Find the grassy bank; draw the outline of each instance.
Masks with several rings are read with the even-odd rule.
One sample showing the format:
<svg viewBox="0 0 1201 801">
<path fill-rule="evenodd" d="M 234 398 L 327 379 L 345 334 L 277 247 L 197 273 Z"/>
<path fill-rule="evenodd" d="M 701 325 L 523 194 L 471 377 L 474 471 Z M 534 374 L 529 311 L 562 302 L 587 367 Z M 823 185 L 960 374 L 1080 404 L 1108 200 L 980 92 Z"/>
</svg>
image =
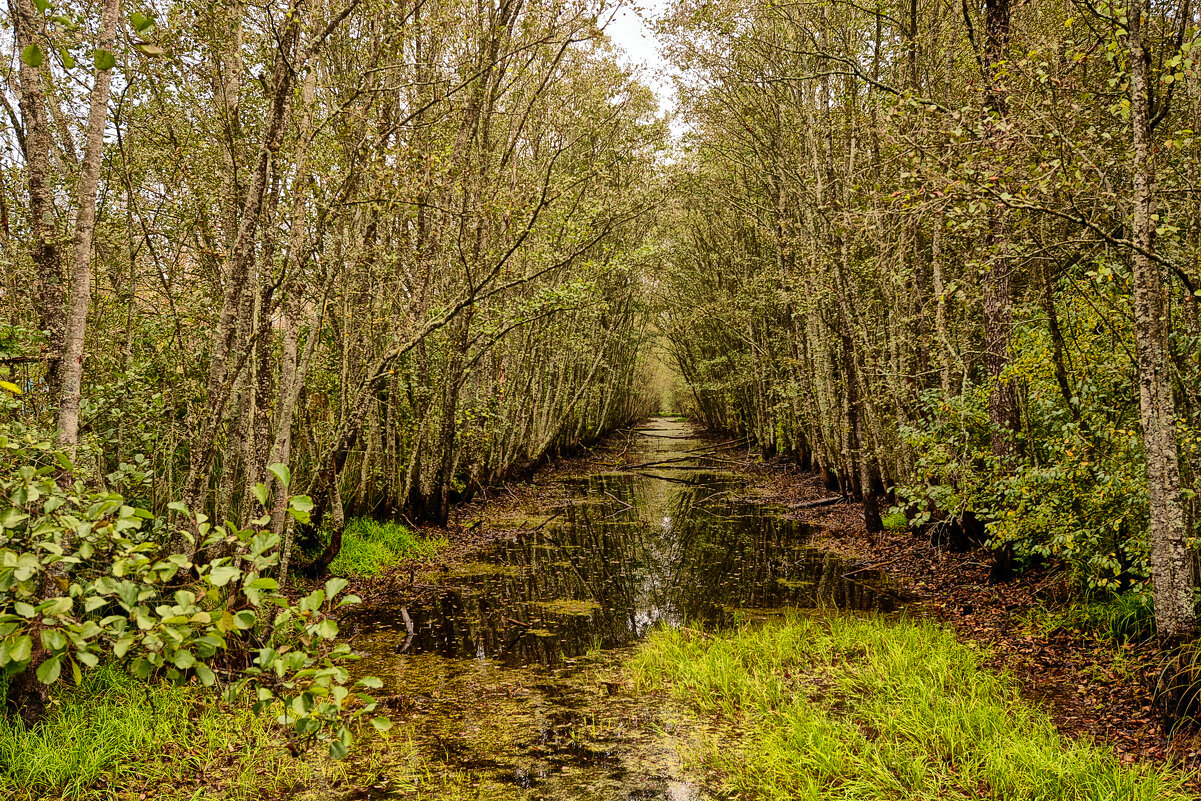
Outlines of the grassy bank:
<svg viewBox="0 0 1201 801">
<path fill-rule="evenodd" d="M 369 518 L 356 518 L 347 522 L 343 535 L 342 550 L 329 568 L 330 573 L 337 576 L 368 578 L 377 575 L 386 569 L 408 559 L 428 559 L 448 545 L 444 537 L 424 538 L 399 523 L 377 521 Z"/>
<path fill-rule="evenodd" d="M 329 797 L 322 789 L 343 778 L 343 766 L 323 757 L 321 751 L 292 756 L 269 722 L 249 709 L 218 704 L 210 692 L 136 682 L 119 669 L 102 667 L 86 675 L 81 687 L 56 686 L 53 707 L 45 723 L 31 730 L 0 716 L 0 798 L 22 801 L 57 798 L 85 801 L 92 799 L 260 799 L 283 795 Z"/>
<path fill-rule="evenodd" d="M 656 632 L 631 666 L 638 684 L 647 689 L 664 688 L 714 723 L 723 736 L 698 742 L 694 756 L 723 788 L 745 799 L 1008 799 L 1162 801 L 1190 798 L 1168 772 L 1122 766 L 1108 750 L 1058 735 L 1049 717 L 1023 702 L 1012 679 L 981 669 L 981 654 L 933 625 L 836 616 L 817 619 L 794 617 L 785 623 L 702 639 L 676 631 Z"/>
</svg>

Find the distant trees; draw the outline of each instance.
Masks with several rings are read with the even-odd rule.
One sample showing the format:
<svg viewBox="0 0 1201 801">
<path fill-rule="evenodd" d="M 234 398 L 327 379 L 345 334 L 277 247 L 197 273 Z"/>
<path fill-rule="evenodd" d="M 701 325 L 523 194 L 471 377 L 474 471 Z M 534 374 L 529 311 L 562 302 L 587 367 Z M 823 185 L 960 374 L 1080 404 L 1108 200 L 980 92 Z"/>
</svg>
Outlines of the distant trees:
<svg viewBox="0 0 1201 801">
<path fill-rule="evenodd" d="M 674 176 L 678 200 L 665 226 L 670 242 L 661 280 L 665 325 L 697 412 L 712 425 L 751 433 L 766 452 L 786 451 L 828 475 L 830 488 L 869 499 L 887 485 L 897 508 L 917 524 L 983 520 L 991 546 L 1027 560 L 1054 554 L 1070 560 L 1085 585 L 1112 592 L 1151 581 L 1160 633 L 1171 638 L 1194 627 L 1191 551 L 1198 521 L 1198 255 L 1201 251 L 1200 100 L 1196 76 L 1197 12 L 1189 3 L 1015 6 L 1002 0 L 959 6 L 924 1 L 864 4 L 831 1 L 813 4 L 676 4 L 659 25 L 683 71 L 683 97 L 692 126 L 691 149 Z"/>
</svg>

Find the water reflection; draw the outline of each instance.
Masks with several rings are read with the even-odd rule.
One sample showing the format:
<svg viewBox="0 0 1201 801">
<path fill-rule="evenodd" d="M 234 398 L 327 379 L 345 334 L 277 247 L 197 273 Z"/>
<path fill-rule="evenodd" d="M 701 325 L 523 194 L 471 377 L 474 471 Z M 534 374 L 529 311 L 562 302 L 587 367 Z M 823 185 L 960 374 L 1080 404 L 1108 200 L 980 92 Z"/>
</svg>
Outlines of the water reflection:
<svg viewBox="0 0 1201 801">
<path fill-rule="evenodd" d="M 535 663 L 551 665 L 594 648 L 618 648 L 644 636 L 655 624 L 707 626 L 731 623 L 745 610 L 827 607 L 890 611 L 896 599 L 873 572 L 863 571 L 848 575 L 844 561 L 807 545 L 812 531 L 807 525 L 783 518 L 777 508 L 734 499 L 746 487 L 743 478 L 699 468 L 692 460 L 655 467 L 673 476 L 610 472 L 567 483 L 576 499 L 563 507 L 546 511 L 546 520 L 487 550 L 480 558 L 443 576 L 432 602 L 373 610 L 355 621 L 358 632 L 369 636 L 395 633 L 397 653 L 433 653 L 452 658 L 488 658 L 510 666 Z M 674 450 L 648 450 L 653 462 Z"/>
<path fill-rule="evenodd" d="M 810 546 L 811 528 L 783 518 L 779 509 L 738 499 L 746 491 L 746 480 L 728 471 L 723 450 L 697 438 L 687 425 L 657 419 L 628 444 L 636 459 L 625 468 L 564 483 L 570 502 L 532 511 L 523 528 L 470 563 L 441 576 L 427 601 L 361 611 L 344 626 L 366 657 L 360 668 L 382 679 L 398 725 L 421 743 L 423 754 L 449 768 L 441 776 L 463 776 L 473 798 L 572 801 L 702 801 L 715 798 L 689 777 L 673 747 L 671 713 L 658 701 L 634 695 L 620 684 L 621 647 L 636 641 L 657 624 L 696 627 L 719 625 L 785 606 L 891 610 L 896 598 L 875 572 L 850 570 L 842 560 Z M 461 798 L 460 791 L 442 791 L 435 779 L 420 798 Z"/>
</svg>

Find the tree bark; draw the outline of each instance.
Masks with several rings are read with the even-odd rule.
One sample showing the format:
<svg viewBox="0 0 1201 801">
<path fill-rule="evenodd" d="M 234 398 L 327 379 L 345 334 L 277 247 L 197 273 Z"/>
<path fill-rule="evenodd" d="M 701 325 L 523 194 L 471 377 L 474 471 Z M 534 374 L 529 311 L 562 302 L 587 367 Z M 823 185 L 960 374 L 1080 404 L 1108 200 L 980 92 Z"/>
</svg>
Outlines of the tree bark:
<svg viewBox="0 0 1201 801">
<path fill-rule="evenodd" d="M 1002 376 L 1010 361 L 1010 345 L 1013 323 L 1012 311 L 1011 264 L 1006 210 L 998 205 L 991 210 L 988 222 L 988 242 L 992 257 L 983 278 L 984 361 L 992 386 L 988 401 L 989 416 L 992 427 L 991 446 L 994 456 L 1003 459 L 1011 457 L 1016 451 L 1015 434 L 1019 427 L 1016 392 L 1011 384 L 1002 380 Z M 1005 58 L 1011 35 L 1010 0 L 986 0 L 985 24 L 986 42 L 983 64 L 989 95 L 985 102 L 986 112 L 995 112 L 1002 121 L 1008 112 L 1004 87 L 998 82 L 996 72 Z M 994 152 L 1002 149 L 1000 139 L 1004 134 L 995 130 L 989 136 Z"/>
<path fill-rule="evenodd" d="M 1144 42 L 1146 18 L 1151 10 L 1147 0 L 1131 0 L 1128 7 L 1129 30 L 1127 43 L 1131 66 L 1130 89 L 1133 155 L 1132 170 L 1133 212 L 1132 219 L 1135 334 L 1138 354 L 1140 417 L 1145 443 L 1150 512 L 1148 539 L 1156 624 L 1160 638 L 1174 639 L 1194 631 L 1196 620 L 1189 567 L 1175 427 L 1175 407 L 1168 354 L 1169 324 L 1165 285 L 1155 258 L 1156 197 L 1148 58 Z"/>
<path fill-rule="evenodd" d="M 66 278 L 56 242 L 55 211 L 50 159 L 51 133 L 41 67 L 32 67 L 19 58 L 19 104 L 24 132 L 21 138 L 26 163 L 32 258 L 37 275 L 34 292 L 41 328 L 47 332 L 47 342 L 51 357 L 47 363 L 47 380 L 50 396 L 57 400 L 60 392 L 62 355 L 65 327 L 65 298 Z M 36 10 L 30 0 L 12 0 L 10 7 L 19 52 L 36 43 Z"/>
</svg>

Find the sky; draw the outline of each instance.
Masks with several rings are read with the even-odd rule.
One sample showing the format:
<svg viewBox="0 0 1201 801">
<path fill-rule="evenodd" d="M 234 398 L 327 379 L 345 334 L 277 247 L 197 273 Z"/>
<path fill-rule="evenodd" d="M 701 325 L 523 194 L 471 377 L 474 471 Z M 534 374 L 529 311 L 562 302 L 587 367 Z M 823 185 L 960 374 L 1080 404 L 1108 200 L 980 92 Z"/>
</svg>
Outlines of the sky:
<svg viewBox="0 0 1201 801">
<path fill-rule="evenodd" d="M 658 45 L 649 26 L 644 20 L 644 16 L 652 17 L 662 12 L 671 0 L 637 0 L 637 9 L 632 1 L 619 10 L 613 20 L 606 28 L 606 32 L 616 45 L 626 51 L 626 62 L 643 67 L 640 79 L 654 90 L 659 99 L 660 110 L 670 112 L 673 107 L 673 90 L 671 82 L 672 70 L 659 54 Z"/>
</svg>

